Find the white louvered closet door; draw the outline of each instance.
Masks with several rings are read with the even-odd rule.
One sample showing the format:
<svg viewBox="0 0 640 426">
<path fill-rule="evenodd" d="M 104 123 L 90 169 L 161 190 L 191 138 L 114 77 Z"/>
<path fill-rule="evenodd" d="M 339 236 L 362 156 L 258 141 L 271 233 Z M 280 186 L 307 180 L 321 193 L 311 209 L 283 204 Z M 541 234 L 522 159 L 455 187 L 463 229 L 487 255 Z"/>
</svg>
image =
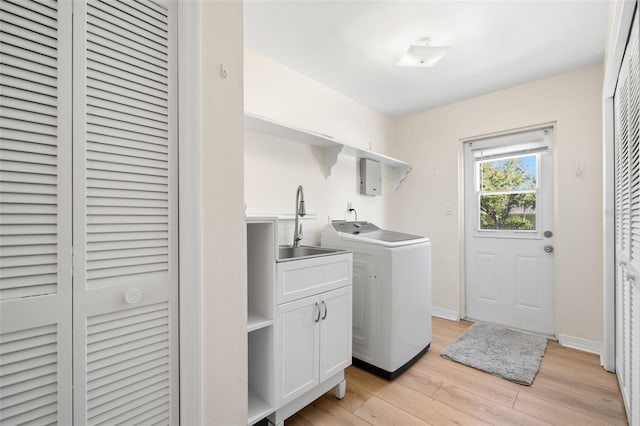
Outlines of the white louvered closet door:
<svg viewBox="0 0 640 426">
<path fill-rule="evenodd" d="M 71 219 L 71 3 L 48 0 L 0 0 L 0 425 L 72 423 L 72 376 Z"/>
<path fill-rule="evenodd" d="M 177 225 L 176 18 L 175 3 L 146 0 L 81 0 L 74 3 L 74 286 L 74 415 L 76 424 L 178 424 L 178 292 Z"/>
<path fill-rule="evenodd" d="M 614 100 L 615 124 L 615 171 L 616 215 L 616 258 L 618 263 L 616 270 L 616 371 L 630 424 L 640 424 L 640 49 L 638 12 L 636 11 L 631 33 L 618 79 Z"/>
</svg>

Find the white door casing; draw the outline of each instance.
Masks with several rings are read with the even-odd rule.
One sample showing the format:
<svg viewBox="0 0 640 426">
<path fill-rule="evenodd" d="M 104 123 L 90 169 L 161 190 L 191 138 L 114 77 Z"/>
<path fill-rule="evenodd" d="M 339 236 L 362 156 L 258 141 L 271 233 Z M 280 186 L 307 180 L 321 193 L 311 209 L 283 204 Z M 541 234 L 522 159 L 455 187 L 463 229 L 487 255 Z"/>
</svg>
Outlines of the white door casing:
<svg viewBox="0 0 640 426">
<path fill-rule="evenodd" d="M 0 396 L 0 424 L 21 424 L 30 422 L 71 424 L 72 375 L 71 256 L 71 131 L 71 105 L 72 87 L 71 73 L 72 11 L 70 2 L 14 2 L 1 0 L 0 65 Z"/>
<path fill-rule="evenodd" d="M 80 424 L 125 421 L 135 423 L 146 421 L 178 423 L 178 316 L 177 161 L 176 2 L 146 2 L 118 2 L 78 1 L 74 3 L 74 195 L 74 418 Z"/>
<path fill-rule="evenodd" d="M 465 142 L 465 203 L 466 315 L 471 319 L 494 323 L 553 336 L 555 335 L 554 278 L 554 254 L 545 252 L 545 246 L 553 247 L 553 236 L 545 237 L 545 230 L 553 233 L 552 128 L 547 128 Z M 531 192 L 535 193 L 536 199 L 534 230 L 480 229 L 480 164 L 484 161 L 496 161 L 519 156 L 535 157 L 537 177 L 535 188 Z"/>
</svg>

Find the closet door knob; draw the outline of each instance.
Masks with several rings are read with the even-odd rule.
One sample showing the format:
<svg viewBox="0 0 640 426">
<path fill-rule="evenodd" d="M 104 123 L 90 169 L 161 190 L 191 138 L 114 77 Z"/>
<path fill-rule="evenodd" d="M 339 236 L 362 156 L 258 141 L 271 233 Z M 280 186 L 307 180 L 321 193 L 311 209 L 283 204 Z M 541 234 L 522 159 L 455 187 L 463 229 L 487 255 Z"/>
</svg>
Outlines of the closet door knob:
<svg viewBox="0 0 640 426">
<path fill-rule="evenodd" d="M 126 303 L 131 304 L 135 304 L 139 303 L 142 299 L 142 292 L 137 289 L 133 289 L 128 291 L 125 293 L 125 299 Z"/>
</svg>

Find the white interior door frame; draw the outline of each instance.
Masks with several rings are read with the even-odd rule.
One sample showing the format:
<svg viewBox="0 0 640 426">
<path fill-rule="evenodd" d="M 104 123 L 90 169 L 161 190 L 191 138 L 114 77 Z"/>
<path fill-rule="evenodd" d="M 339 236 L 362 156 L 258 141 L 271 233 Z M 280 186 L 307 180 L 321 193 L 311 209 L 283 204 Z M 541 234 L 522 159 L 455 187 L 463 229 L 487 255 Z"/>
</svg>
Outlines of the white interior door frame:
<svg viewBox="0 0 640 426">
<path fill-rule="evenodd" d="M 186 425 L 202 425 L 202 390 L 201 327 L 201 201 L 200 190 L 201 186 L 200 163 L 201 150 L 200 145 L 200 3 L 189 0 L 178 0 L 178 114 L 179 224 L 179 253 L 180 365 L 180 423 Z"/>
<path fill-rule="evenodd" d="M 615 246 L 615 218 L 614 157 L 614 132 L 615 126 L 613 106 L 613 98 L 619 73 L 621 66 L 627 41 L 631 28 L 634 11 L 638 2 L 634 1 L 613 2 L 612 24 L 607 47 L 608 53 L 605 62 L 602 111 L 603 115 L 603 248 L 603 337 L 601 357 L 601 364 L 607 371 L 615 371 L 615 260 L 614 256 Z"/>
</svg>

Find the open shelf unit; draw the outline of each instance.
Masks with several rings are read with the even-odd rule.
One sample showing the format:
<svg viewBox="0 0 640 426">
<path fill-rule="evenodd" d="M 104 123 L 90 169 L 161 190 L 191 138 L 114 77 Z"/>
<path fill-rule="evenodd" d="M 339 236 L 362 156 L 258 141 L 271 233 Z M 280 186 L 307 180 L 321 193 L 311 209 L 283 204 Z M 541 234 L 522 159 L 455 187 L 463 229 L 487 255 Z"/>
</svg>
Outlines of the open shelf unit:
<svg viewBox="0 0 640 426">
<path fill-rule="evenodd" d="M 268 218 L 250 218 L 246 219 L 247 259 L 247 317 L 248 361 L 248 405 L 247 410 L 248 425 L 253 425 L 275 411 L 274 379 L 274 300 L 276 244 L 276 218 Z"/>
<path fill-rule="evenodd" d="M 324 148 L 325 152 L 325 176 L 330 177 L 332 167 L 336 164 L 338 157 L 341 153 L 355 157 L 359 159 L 365 158 L 379 162 L 384 165 L 392 168 L 394 172 L 394 188 L 398 189 L 401 183 L 406 177 L 411 168 L 409 164 L 391 157 L 371 151 L 362 149 L 341 141 L 336 140 L 331 136 L 307 130 L 301 129 L 263 117 L 253 114 L 245 112 L 244 117 L 244 124 L 245 128 L 277 137 Z"/>
</svg>

